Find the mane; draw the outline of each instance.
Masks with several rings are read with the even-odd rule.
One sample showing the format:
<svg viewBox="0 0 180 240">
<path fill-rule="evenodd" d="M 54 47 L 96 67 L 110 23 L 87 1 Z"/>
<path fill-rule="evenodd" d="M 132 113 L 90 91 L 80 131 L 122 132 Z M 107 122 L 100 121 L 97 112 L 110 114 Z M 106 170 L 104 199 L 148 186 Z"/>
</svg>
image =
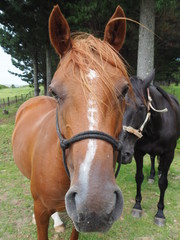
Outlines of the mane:
<svg viewBox="0 0 180 240">
<path fill-rule="evenodd" d="M 180 104 L 177 98 L 173 95 L 169 94 L 171 99 L 173 99 L 176 103 L 179 107 L 180 105 Z"/>
<path fill-rule="evenodd" d="M 79 71 L 81 83 L 85 96 L 87 91 L 91 93 L 99 103 L 103 101 L 97 95 L 93 89 L 93 86 L 89 82 L 87 75 L 90 69 L 92 69 L 101 77 L 102 81 L 98 82 L 98 83 L 107 97 L 109 95 L 108 91 L 111 93 L 115 101 L 118 102 L 116 89 L 114 89 L 114 85 L 110 76 L 111 73 L 114 77 L 115 72 L 108 72 L 105 68 L 105 63 L 108 63 L 121 71 L 121 75 L 116 77 L 124 78 L 130 83 L 128 75 L 125 64 L 120 54 L 107 43 L 106 42 L 96 38 L 90 34 L 84 33 L 74 34 L 72 37 L 72 48 L 69 52 L 65 57 L 65 64 L 63 64 L 63 67 L 66 67 L 70 61 L 73 63 L 74 77 L 78 82 L 79 80 L 78 76 L 75 72 L 75 67 Z M 109 101 L 110 105 L 112 103 Z M 107 105 L 106 103 L 103 104 Z M 68 74 L 67 77 L 68 79 Z"/>
<path fill-rule="evenodd" d="M 175 98 L 172 94 L 170 98 L 170 95 L 160 87 L 159 86 L 155 86 L 156 88 L 162 95 L 169 103 L 174 110 L 174 107 L 172 101 L 171 97 L 176 101 L 176 103 L 178 103 L 179 104 L 176 98 Z"/>
</svg>

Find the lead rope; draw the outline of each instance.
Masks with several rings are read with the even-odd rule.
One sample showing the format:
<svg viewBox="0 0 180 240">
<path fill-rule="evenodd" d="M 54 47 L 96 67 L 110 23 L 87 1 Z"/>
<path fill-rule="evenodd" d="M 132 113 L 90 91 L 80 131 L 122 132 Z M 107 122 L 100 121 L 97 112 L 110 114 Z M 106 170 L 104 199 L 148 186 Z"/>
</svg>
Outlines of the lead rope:
<svg viewBox="0 0 180 240">
<path fill-rule="evenodd" d="M 168 110 L 169 109 L 165 108 L 161 110 L 158 110 L 153 107 L 151 103 L 152 101 L 152 99 L 150 95 L 149 88 L 147 88 L 148 102 L 151 109 L 156 112 L 163 113 L 164 112 L 168 112 Z"/>
</svg>

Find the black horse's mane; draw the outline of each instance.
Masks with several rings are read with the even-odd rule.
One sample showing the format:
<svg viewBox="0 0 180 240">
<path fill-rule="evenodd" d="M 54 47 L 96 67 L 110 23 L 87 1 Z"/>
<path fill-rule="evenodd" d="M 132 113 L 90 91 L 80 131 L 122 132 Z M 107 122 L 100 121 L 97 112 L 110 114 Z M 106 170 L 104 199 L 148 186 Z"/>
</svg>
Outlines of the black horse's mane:
<svg viewBox="0 0 180 240">
<path fill-rule="evenodd" d="M 170 97 L 176 102 L 179 107 L 180 105 L 180 104 L 176 97 L 170 94 Z"/>
<path fill-rule="evenodd" d="M 154 85 L 156 88 L 163 96 L 169 103 L 171 106 L 172 108 L 173 106 L 172 98 L 174 101 L 175 99 L 175 101 L 179 106 L 179 103 L 177 99 L 172 95 L 169 94 L 160 87 L 155 85 Z"/>
<path fill-rule="evenodd" d="M 167 92 L 164 91 L 161 87 L 154 85 L 156 88 L 163 96 L 170 104 L 171 102 L 171 100 Z"/>
</svg>

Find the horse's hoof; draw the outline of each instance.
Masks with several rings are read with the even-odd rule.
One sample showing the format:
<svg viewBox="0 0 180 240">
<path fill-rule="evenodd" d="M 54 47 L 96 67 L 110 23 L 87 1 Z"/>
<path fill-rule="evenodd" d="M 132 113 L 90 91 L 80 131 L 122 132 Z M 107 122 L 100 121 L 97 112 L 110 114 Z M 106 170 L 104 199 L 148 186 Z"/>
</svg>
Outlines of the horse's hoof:
<svg viewBox="0 0 180 240">
<path fill-rule="evenodd" d="M 63 233 L 65 230 L 64 224 L 54 227 L 55 231 L 55 232 L 59 233 Z"/>
<path fill-rule="evenodd" d="M 154 183 L 154 179 L 150 178 L 149 177 L 148 182 L 149 184 L 153 184 Z"/>
<path fill-rule="evenodd" d="M 154 220 L 154 222 L 157 226 L 162 227 L 165 225 L 165 218 L 161 218 L 155 217 Z"/>
<path fill-rule="evenodd" d="M 132 216 L 135 218 L 140 218 L 142 216 L 142 212 L 144 211 L 138 209 L 134 209 L 133 207 L 132 212 Z"/>
</svg>

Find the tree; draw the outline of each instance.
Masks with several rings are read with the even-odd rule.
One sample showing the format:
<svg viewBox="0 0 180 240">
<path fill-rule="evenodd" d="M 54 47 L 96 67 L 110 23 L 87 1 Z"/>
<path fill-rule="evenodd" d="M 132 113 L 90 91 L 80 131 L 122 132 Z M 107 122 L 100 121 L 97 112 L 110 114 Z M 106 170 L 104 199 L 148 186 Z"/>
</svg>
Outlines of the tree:
<svg viewBox="0 0 180 240">
<path fill-rule="evenodd" d="M 0 45 L 4 48 L 5 52 L 11 55 L 13 64 L 24 72 L 20 76 L 23 80 L 34 83 L 35 96 L 39 95 L 39 81 L 43 81 L 46 82 L 46 72 L 51 72 L 44 70 L 44 66 L 46 54 L 45 53 L 47 48 L 50 48 L 48 33 L 48 17 L 53 5 L 57 1 L 51 1 L 51 3 L 40 0 L 38 2 L 34 0 L 25 1 L 23 0 L 19 0 L 19 4 L 12 0 L 2 0 L 0 4 L 0 17 L 1 27 L 0 31 L 1 35 L 0 40 Z M 48 68 L 51 68 L 49 60 Z M 48 78 L 51 79 L 50 73 Z M 50 55 L 46 56 L 50 58 Z M 45 86 L 45 91 L 47 88 Z"/>
<path fill-rule="evenodd" d="M 1 37 L 0 39 L 1 45 L 4 49 L 6 53 L 10 54 L 12 57 L 12 61 L 15 66 L 19 66 L 22 71 L 25 67 L 26 71 L 26 75 L 30 76 L 30 72 L 27 73 L 27 68 L 21 63 L 28 63 L 28 67 L 33 66 L 34 72 L 34 81 L 35 97 L 39 94 L 38 86 L 37 57 L 37 37 L 33 36 L 33 27 L 35 24 L 35 19 L 32 12 L 28 8 L 28 2 L 19 1 L 19 5 L 13 1 L 1 0 L 1 14 L 0 18 L 2 26 L 1 31 Z M 32 46 L 32 42 L 34 43 Z"/>
<path fill-rule="evenodd" d="M 49 15 L 54 5 L 58 3 L 70 26 L 71 31 L 92 33 L 98 37 L 103 37 L 103 30 L 108 19 L 119 3 L 124 10 L 127 17 L 139 21 L 140 8 L 142 13 L 144 13 L 142 4 L 147 3 L 152 5 L 148 7 L 146 17 L 154 5 L 151 3 L 155 2 L 154 16 L 156 17 L 156 33 L 159 37 L 155 37 L 155 61 L 153 65 L 153 59 L 152 55 L 154 52 L 150 46 L 150 42 L 154 42 L 149 38 L 155 36 L 145 29 L 140 27 L 140 31 L 144 31 L 144 34 L 149 34 L 144 38 L 148 41 L 145 48 L 145 40 L 140 42 L 144 47 L 139 58 L 142 62 L 139 66 L 146 72 L 151 71 L 155 63 L 156 73 L 156 79 L 160 80 L 167 77 L 170 78 L 179 76 L 179 48 L 180 50 L 179 32 L 175 30 L 179 28 L 180 21 L 179 0 L 154 0 L 150 1 L 146 0 L 129 0 L 124 2 L 117 0 L 113 1 L 109 0 L 100 1 L 94 0 L 71 0 L 65 1 L 53 0 L 49 1 L 39 0 L 40 1 L 32 0 L 0 0 L 0 44 L 4 49 L 8 53 L 12 56 L 12 61 L 15 66 L 22 70 L 23 73 L 20 76 L 23 80 L 35 85 L 35 95 L 38 95 L 38 83 L 44 83 L 45 94 L 48 94 L 48 87 L 58 62 L 58 57 L 50 45 L 48 34 L 48 21 Z M 130 74 L 136 74 L 137 60 L 138 36 L 138 25 L 127 21 L 127 33 L 125 43 L 120 51 L 131 67 L 129 70 Z M 143 22 L 148 28 L 154 31 L 146 22 Z M 150 61 L 144 59 L 151 56 Z"/>
<path fill-rule="evenodd" d="M 158 0 L 156 4 L 156 31 L 160 38 L 155 38 L 155 65 L 158 73 L 156 79 L 160 82 L 164 81 L 171 82 L 180 82 L 180 60 L 179 62 L 180 56 L 180 31 L 177 30 L 180 29 L 180 2 L 175 0 L 167 0 L 169 1 Z"/>
<path fill-rule="evenodd" d="M 178 61 L 180 54 L 180 40 L 180 32 L 175 30 L 180 28 L 180 24 L 180 12 L 179 14 L 180 5 L 179 1 L 173 0 L 167 0 L 169 1 L 161 0 L 154 0 L 150 1 L 146 0 L 141 0 L 140 15 L 140 23 L 141 23 L 151 30 L 149 31 L 141 26 L 140 25 L 139 32 L 138 54 L 137 69 L 137 75 L 143 79 L 148 73 L 152 71 L 155 64 L 156 72 L 156 80 L 163 80 L 168 82 L 174 78 L 175 76 L 179 76 L 179 61 Z M 155 16 L 156 18 L 156 30 L 157 36 L 154 34 L 155 30 Z"/>
<path fill-rule="evenodd" d="M 139 30 L 138 54 L 137 67 L 137 76 L 138 76 L 143 79 L 154 69 L 154 41 L 155 21 L 155 0 L 150 0 L 152 1 L 146 0 L 141 0 L 140 13 L 140 24 L 146 26 L 149 30 L 140 25 Z"/>
</svg>

